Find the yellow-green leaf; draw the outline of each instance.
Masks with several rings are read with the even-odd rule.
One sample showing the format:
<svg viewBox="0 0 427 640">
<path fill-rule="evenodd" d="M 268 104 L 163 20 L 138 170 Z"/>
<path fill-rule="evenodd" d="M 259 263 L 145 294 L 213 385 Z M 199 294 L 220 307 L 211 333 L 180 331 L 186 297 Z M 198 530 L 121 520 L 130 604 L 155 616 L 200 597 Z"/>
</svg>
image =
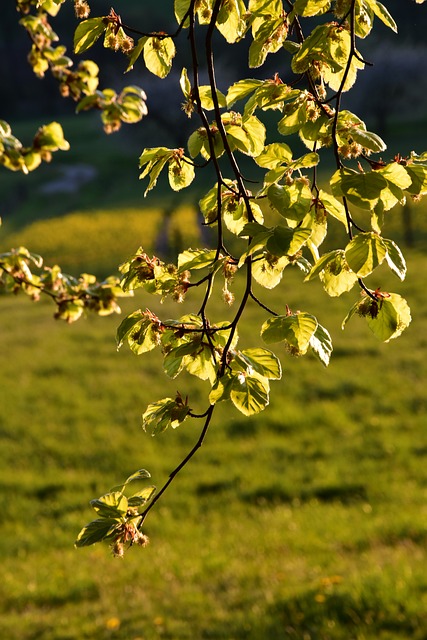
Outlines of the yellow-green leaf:
<svg viewBox="0 0 427 640">
<path fill-rule="evenodd" d="M 260 376 L 248 375 L 242 373 L 234 377 L 230 389 L 230 396 L 231 400 L 237 409 L 246 416 L 250 416 L 258 413 L 264 409 L 269 403 L 269 397 L 268 380 Z"/>
<path fill-rule="evenodd" d="M 372 232 L 368 233 L 361 233 L 354 237 L 347 246 L 345 250 L 345 258 L 351 270 L 359 277 L 364 277 L 370 274 L 378 266 L 382 263 L 387 254 L 387 249 L 382 238 L 375 233 Z"/>
<path fill-rule="evenodd" d="M 315 317 L 307 313 L 302 313 L 290 314 L 282 316 L 277 316 L 269 319 L 262 325 L 261 336 L 266 343 L 272 343 L 285 341 L 297 349 L 300 353 L 304 354 L 307 350 L 309 346 L 311 338 L 317 329 L 318 324 Z"/>
<path fill-rule="evenodd" d="M 165 78 L 169 73 L 172 66 L 172 62 L 176 52 L 175 45 L 172 38 L 168 37 L 163 38 L 155 37 L 150 37 L 144 45 L 143 53 L 144 59 L 147 69 L 155 75 L 161 78 Z"/>
<path fill-rule="evenodd" d="M 366 319 L 369 327 L 378 338 L 385 342 L 398 337 L 407 328 L 411 321 L 410 309 L 405 299 L 398 294 L 390 293 L 387 297 L 380 300 L 378 304 L 378 311 L 377 315 L 373 314 L 366 315 Z"/>
<path fill-rule="evenodd" d="M 90 18 L 80 23 L 77 27 L 74 36 L 74 52 L 77 54 L 82 53 L 91 47 L 105 31 L 107 27 L 103 17 L 96 18 Z"/>
</svg>

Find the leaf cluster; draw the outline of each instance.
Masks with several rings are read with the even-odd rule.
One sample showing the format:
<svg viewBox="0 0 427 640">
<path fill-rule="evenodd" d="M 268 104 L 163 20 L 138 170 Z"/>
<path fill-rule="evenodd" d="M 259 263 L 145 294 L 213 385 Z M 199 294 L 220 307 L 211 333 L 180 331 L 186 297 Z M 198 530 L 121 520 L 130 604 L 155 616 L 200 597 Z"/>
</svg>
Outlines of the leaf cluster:
<svg viewBox="0 0 427 640">
<path fill-rule="evenodd" d="M 60 124 L 55 122 L 43 126 L 38 129 L 30 146 L 24 146 L 20 140 L 13 135 L 10 125 L 3 120 L 0 120 L 0 164 L 11 171 L 20 171 L 26 174 L 36 169 L 43 162 L 50 162 L 52 158 L 52 153 L 61 150 L 65 151 L 69 149 L 69 143 L 65 140 L 62 128 Z"/>
<path fill-rule="evenodd" d="M 75 322 L 87 312 L 92 312 L 100 316 L 104 316 L 122 312 L 118 303 L 118 298 L 128 295 L 121 289 L 118 278 L 110 277 L 100 283 L 95 276 L 88 274 L 83 274 L 78 278 L 63 273 L 58 265 L 51 267 L 44 266 L 42 257 L 29 251 L 24 247 L 19 247 L 8 252 L 0 254 L 0 292 L 17 294 L 22 291 L 34 301 L 38 301 L 42 295 L 49 297 L 55 304 L 56 310 L 54 314 L 54 318 L 64 320 L 68 323 Z"/>
<path fill-rule="evenodd" d="M 143 468 L 129 476 L 122 485 L 112 488 L 109 493 L 91 501 L 91 505 L 98 517 L 83 527 L 74 543 L 77 548 L 91 545 L 97 542 L 104 541 L 109 542 L 114 556 L 122 558 L 125 548 L 132 545 L 145 546 L 149 543 L 148 537 L 139 531 L 143 516 L 143 507 L 153 498 L 156 488 L 152 485 L 138 491 L 127 497 L 125 491 L 130 483 L 150 478 L 150 473 Z"/>
</svg>

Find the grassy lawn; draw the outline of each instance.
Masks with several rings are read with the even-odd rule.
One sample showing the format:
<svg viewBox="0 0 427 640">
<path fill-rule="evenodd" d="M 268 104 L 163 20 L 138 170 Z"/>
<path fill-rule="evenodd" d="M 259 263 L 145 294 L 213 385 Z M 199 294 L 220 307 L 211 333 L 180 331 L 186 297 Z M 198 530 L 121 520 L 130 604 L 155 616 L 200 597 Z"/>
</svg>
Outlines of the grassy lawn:
<svg viewBox="0 0 427 640">
<path fill-rule="evenodd" d="M 122 561 L 112 558 L 106 546 L 76 551 L 72 546 L 77 532 L 93 515 L 87 503 L 140 467 L 148 468 L 159 487 L 197 437 L 198 421 L 188 421 L 178 431 L 151 438 L 140 429 L 140 416 L 147 403 L 180 390 L 203 408 L 202 389 L 190 377 L 167 382 L 155 353 L 139 359 L 124 349 L 117 353 L 113 339 L 119 318 L 90 318 L 71 326 L 54 322 L 48 303 L 33 305 L 26 299 L 1 298 L 2 365 L 0 372 L 0 475 L 2 580 L 0 586 L 0 636 L 12 640 L 50 640 L 186 638 L 336 640 L 425 640 L 427 633 L 426 519 L 427 515 L 426 344 L 425 254 L 409 253 L 410 278 L 403 286 L 385 275 L 383 285 L 404 292 L 413 310 L 413 324 L 397 342 L 378 344 L 361 319 L 354 318 L 343 333 L 339 325 L 354 297 L 336 300 L 325 297 L 316 282 L 299 286 L 300 275 L 290 270 L 272 305 L 280 308 L 285 303 L 314 313 L 332 332 L 336 351 L 327 371 L 311 358 L 294 359 L 279 350 L 284 370 L 283 381 L 273 384 L 271 404 L 263 414 L 250 420 L 219 404 L 206 444 L 180 476 L 147 521 L 148 549 L 132 549 Z M 253 346 L 265 313 L 251 306 L 242 329 L 241 345 Z M 124 310 L 153 305 L 151 297 L 126 301 Z M 159 310 L 164 317 L 174 312 L 165 305 Z"/>
</svg>

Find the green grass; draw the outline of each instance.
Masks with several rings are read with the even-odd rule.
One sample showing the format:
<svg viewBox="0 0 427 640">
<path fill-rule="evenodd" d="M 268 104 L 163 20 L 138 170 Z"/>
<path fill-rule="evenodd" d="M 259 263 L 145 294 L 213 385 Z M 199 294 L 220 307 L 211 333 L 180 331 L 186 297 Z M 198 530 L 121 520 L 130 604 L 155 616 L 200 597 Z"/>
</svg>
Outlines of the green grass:
<svg viewBox="0 0 427 640">
<path fill-rule="evenodd" d="M 155 352 L 139 359 L 124 348 L 117 353 L 113 339 L 119 317 L 89 318 L 71 326 L 52 321 L 49 303 L 32 304 L 26 299 L 1 298 L 2 367 L 0 373 L 0 486 L 2 579 L 0 585 L 1 636 L 13 640 L 83 640 L 87 639 L 152 640 L 159 638 L 346 640 L 424 640 L 427 636 L 426 518 L 427 450 L 425 381 L 427 372 L 425 327 L 427 304 L 424 292 L 425 254 L 410 253 L 408 282 L 402 285 L 383 273 L 382 286 L 405 294 L 413 310 L 413 322 L 401 338 L 386 345 L 377 342 L 361 319 L 352 319 L 344 333 L 338 327 L 354 297 L 353 293 L 334 301 L 322 293 L 317 283 L 302 285 L 299 273 L 290 270 L 271 304 L 276 308 L 288 305 L 315 313 L 332 334 L 336 349 L 328 370 L 309 357 L 294 360 L 279 349 L 284 371 L 283 380 L 272 385 L 271 404 L 260 416 L 247 420 L 228 406 L 219 405 L 204 447 L 178 478 L 147 521 L 148 549 L 132 549 L 123 560 L 113 559 L 104 545 L 77 551 L 71 546 L 81 526 L 93 516 L 87 503 L 140 467 L 149 469 L 158 487 L 196 439 L 200 423 L 189 420 L 178 430 L 152 438 L 142 432 L 139 418 L 147 403 L 177 391 L 189 392 L 196 408 L 203 408 L 205 384 L 197 384 L 189 377 L 168 382 Z M 265 313 L 250 306 L 241 333 L 241 346 L 254 346 Z M 139 295 L 136 300 L 125 300 L 125 310 L 153 305 L 153 299 Z M 175 310 L 167 304 L 155 309 L 168 318 Z"/>
</svg>

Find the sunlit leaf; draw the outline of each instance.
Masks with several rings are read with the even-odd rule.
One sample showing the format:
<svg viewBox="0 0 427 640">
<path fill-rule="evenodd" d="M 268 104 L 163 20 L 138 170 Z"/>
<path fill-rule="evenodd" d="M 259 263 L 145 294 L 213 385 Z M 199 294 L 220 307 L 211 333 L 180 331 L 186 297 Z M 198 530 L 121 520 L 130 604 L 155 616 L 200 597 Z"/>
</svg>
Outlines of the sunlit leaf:
<svg viewBox="0 0 427 640">
<path fill-rule="evenodd" d="M 219 378 L 215 381 L 209 394 L 209 403 L 214 404 L 221 401 L 228 400 L 230 397 L 231 386 L 233 381 L 233 377 L 227 373 L 225 375 Z"/>
<path fill-rule="evenodd" d="M 189 186 L 193 181 L 195 177 L 195 171 L 194 166 L 189 159 L 184 157 L 182 158 L 178 158 L 170 160 L 168 170 L 169 184 L 174 191 L 178 191 Z"/>
<path fill-rule="evenodd" d="M 202 107 L 207 110 L 214 110 L 214 102 L 213 97 L 212 90 L 210 86 L 201 86 L 199 89 L 199 93 Z M 218 90 L 216 92 L 216 97 L 219 107 L 222 108 L 227 106 L 226 99 L 223 93 Z"/>
<path fill-rule="evenodd" d="M 155 486 L 151 486 L 143 489 L 132 495 L 128 500 L 129 507 L 138 507 L 143 505 L 150 501 L 154 495 L 156 490 Z"/>
<path fill-rule="evenodd" d="M 318 323 L 316 330 L 312 335 L 309 343 L 313 353 L 315 354 L 324 366 L 328 366 L 333 349 L 332 340 L 330 335 L 328 331 L 322 326 Z"/>
<path fill-rule="evenodd" d="M 176 428 L 187 418 L 190 409 L 187 405 L 170 398 L 165 398 L 154 403 L 149 404 L 143 415 L 142 420 L 144 430 L 151 433 L 153 436 L 164 431 L 169 427 Z"/>
<path fill-rule="evenodd" d="M 396 23 L 386 7 L 382 3 L 377 0 L 365 0 L 369 5 L 375 14 L 384 24 L 397 33 L 398 29 Z M 414 0 L 419 3 L 425 2 L 424 0 Z"/>
<path fill-rule="evenodd" d="M 370 274 L 378 266 L 382 263 L 387 253 L 387 249 L 382 238 L 375 233 L 360 233 L 352 239 L 345 249 L 345 258 L 351 270 L 360 277 L 364 277 Z"/>
<path fill-rule="evenodd" d="M 313 196 L 309 187 L 304 180 L 298 179 L 287 185 L 282 185 L 274 184 L 269 187 L 267 193 L 268 198 L 273 207 L 285 218 L 289 220 L 301 221 L 309 210 L 312 203 Z"/>
<path fill-rule="evenodd" d="M 144 45 L 143 52 L 144 61 L 148 70 L 160 78 L 165 78 L 169 73 L 172 66 L 172 62 L 176 52 L 175 45 L 172 38 L 168 37 L 163 38 L 155 37 L 150 37 Z"/>
<path fill-rule="evenodd" d="M 289 146 L 284 143 L 271 143 L 273 144 L 266 145 L 260 155 L 254 158 L 255 161 L 259 166 L 271 169 L 281 165 L 283 163 L 288 163 L 292 161 L 292 152 Z"/>
<path fill-rule="evenodd" d="M 116 519 L 110 518 L 101 518 L 91 522 L 82 529 L 79 534 L 75 543 L 75 547 L 79 548 L 85 546 L 89 546 L 103 540 L 112 533 L 119 523 Z"/>
<path fill-rule="evenodd" d="M 77 27 L 74 36 L 74 52 L 78 54 L 82 53 L 91 47 L 105 31 L 107 27 L 103 17 L 99 17 L 95 18 L 90 18 L 81 22 Z"/>
<path fill-rule="evenodd" d="M 216 254 L 216 250 L 202 249 L 189 249 L 179 254 L 178 259 L 178 271 L 181 272 L 185 270 L 200 269 L 212 266 L 214 262 Z"/>
<path fill-rule="evenodd" d="M 269 397 L 268 380 L 259 376 L 251 375 L 244 375 L 243 373 L 234 377 L 230 389 L 230 398 L 236 408 L 242 413 L 247 416 L 255 415 L 264 409 L 269 404 Z"/>
<path fill-rule="evenodd" d="M 253 276 L 257 283 L 266 288 L 271 289 L 275 287 L 280 283 L 285 267 L 289 265 L 290 262 L 288 256 L 279 257 L 268 256 L 254 261 L 252 268 Z"/>
<path fill-rule="evenodd" d="M 259 374 L 268 379 L 278 380 L 281 379 L 282 374 L 280 362 L 273 352 L 262 348 L 244 349 L 239 355 L 246 365 L 251 368 Z"/>
<path fill-rule="evenodd" d="M 350 169 L 339 169 L 332 177 L 330 182 L 334 196 L 345 196 L 354 204 L 363 209 L 373 210 L 379 201 L 381 196 L 381 191 L 388 186 L 386 178 L 379 173 L 374 171 L 363 173 L 357 172 Z"/>
<path fill-rule="evenodd" d="M 386 342 L 399 336 L 407 327 L 411 321 L 410 309 L 405 299 L 397 294 L 389 294 L 389 297 L 382 299 L 378 305 L 378 313 L 374 316 L 369 314 L 365 316 L 369 327 L 380 340 Z"/>
<path fill-rule="evenodd" d="M 290 314 L 282 316 L 277 316 L 269 319 L 262 325 L 261 336 L 266 343 L 271 343 L 280 342 L 285 340 L 292 346 L 298 349 L 302 354 L 306 352 L 309 346 L 311 339 L 317 328 L 318 324 L 316 318 L 309 314 L 305 313 Z"/>
<path fill-rule="evenodd" d="M 404 281 L 406 274 L 406 263 L 403 255 L 399 247 L 393 240 L 383 239 L 383 243 L 387 249 L 386 260 L 391 270 L 398 276 L 400 280 Z"/>
<path fill-rule="evenodd" d="M 297 14 L 305 17 L 317 15 L 322 14 L 329 10 L 331 6 L 331 0 L 295 0 L 294 6 L 294 10 Z"/>
<path fill-rule="evenodd" d="M 227 93 L 226 100 L 228 107 L 232 106 L 235 102 L 244 98 L 254 91 L 258 87 L 262 85 L 262 81 L 255 79 L 245 79 L 237 82 L 230 86 Z"/>
<path fill-rule="evenodd" d="M 114 491 L 116 492 L 109 493 L 96 500 L 92 500 L 90 504 L 99 516 L 109 518 L 114 517 L 119 518 L 126 514 L 128 507 L 128 499 L 119 491 Z"/>
</svg>

